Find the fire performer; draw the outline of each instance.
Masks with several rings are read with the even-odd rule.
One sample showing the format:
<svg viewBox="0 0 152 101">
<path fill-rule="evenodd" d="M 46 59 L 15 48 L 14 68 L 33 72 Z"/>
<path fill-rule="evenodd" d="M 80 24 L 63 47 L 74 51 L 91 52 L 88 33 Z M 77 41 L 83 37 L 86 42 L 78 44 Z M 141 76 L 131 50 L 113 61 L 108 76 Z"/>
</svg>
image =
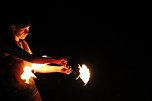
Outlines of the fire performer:
<svg viewBox="0 0 152 101">
<path fill-rule="evenodd" d="M 10 21 L 13 21 L 7 25 L 9 26 L 7 30 L 8 31 L 10 32 L 6 33 L 8 32 L 0 33 L 1 35 L 5 33 L 5 37 L 1 37 L 0 40 L 0 97 L 6 101 L 9 99 L 16 101 L 42 101 L 42 99 L 35 84 L 33 77 L 31 77 L 28 84 L 24 82 L 26 81 L 22 79 L 21 78 L 22 73 L 23 75 L 25 65 L 30 67 L 32 63 L 33 64 L 57 64 L 55 65 L 56 66 L 52 65 L 52 67 L 48 66 L 48 67 L 43 66 L 40 68 L 34 70 L 34 72 L 43 73 L 51 73 L 56 72 L 63 73 L 67 74 L 67 75 L 71 73 L 71 68 L 67 66 L 67 60 L 64 58 L 59 59 L 53 58 L 42 57 L 32 53 L 28 44 L 25 40 L 26 37 L 29 33 L 30 27 L 32 22 L 25 17 L 19 17 Z"/>
</svg>

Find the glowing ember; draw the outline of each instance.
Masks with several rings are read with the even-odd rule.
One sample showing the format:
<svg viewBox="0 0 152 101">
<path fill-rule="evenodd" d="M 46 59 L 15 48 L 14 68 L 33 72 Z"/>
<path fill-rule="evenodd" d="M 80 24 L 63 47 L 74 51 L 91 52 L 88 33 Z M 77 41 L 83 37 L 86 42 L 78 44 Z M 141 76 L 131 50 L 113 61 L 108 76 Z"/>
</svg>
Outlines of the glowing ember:
<svg viewBox="0 0 152 101">
<path fill-rule="evenodd" d="M 30 66 L 25 66 L 24 69 L 24 71 L 22 75 L 21 74 L 21 79 L 25 80 L 25 83 L 29 84 L 30 82 L 29 81 L 31 77 L 37 78 L 36 77 L 32 72 L 32 70 Z"/>
<path fill-rule="evenodd" d="M 21 79 L 25 80 L 25 83 L 29 84 L 31 82 L 29 81 L 31 77 L 36 78 L 36 77 L 32 71 L 33 71 L 45 65 L 46 64 L 32 64 L 31 68 L 30 66 L 26 66 L 24 67 L 24 71 L 22 75 L 21 74 Z"/>
<path fill-rule="evenodd" d="M 78 67 L 79 69 L 79 73 L 80 73 L 78 77 L 75 79 L 78 79 L 80 77 L 83 81 L 85 83 L 84 86 L 86 85 L 89 80 L 90 76 L 90 72 L 86 65 L 83 64 L 81 68 L 80 64 Z"/>
</svg>

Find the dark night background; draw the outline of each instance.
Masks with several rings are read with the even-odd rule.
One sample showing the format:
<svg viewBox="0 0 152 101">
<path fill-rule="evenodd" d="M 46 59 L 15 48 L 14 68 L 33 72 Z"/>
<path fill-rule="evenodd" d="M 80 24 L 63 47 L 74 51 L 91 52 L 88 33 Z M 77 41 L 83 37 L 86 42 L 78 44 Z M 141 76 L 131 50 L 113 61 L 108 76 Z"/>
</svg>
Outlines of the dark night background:
<svg viewBox="0 0 152 101">
<path fill-rule="evenodd" d="M 74 72 L 69 75 L 69 76 L 62 74 L 55 73 L 51 74 L 36 74 L 38 79 L 35 79 L 38 88 L 44 101 L 59 101 L 64 100 L 68 101 L 75 100 L 81 100 L 108 101 L 135 101 L 137 100 L 150 101 L 150 95 L 149 93 L 150 81 L 148 81 L 150 75 L 146 70 L 144 62 L 144 38 L 138 33 L 136 29 L 140 24 L 135 20 L 137 20 L 134 12 L 128 11 L 127 6 L 123 5 L 119 6 L 111 4 L 106 5 L 103 3 L 94 2 L 90 3 L 86 2 L 79 2 L 70 1 L 70 2 L 55 0 L 57 1 L 52 1 L 43 3 L 41 2 L 31 3 L 22 11 L 17 12 L 23 14 L 28 15 L 32 17 L 32 24 L 31 28 L 30 33 L 26 40 L 28 41 L 29 45 L 35 54 L 46 55 L 59 58 L 62 57 L 66 57 L 68 60 L 68 64 L 72 66 Z M 90 70 L 91 74 L 91 78 L 86 86 L 83 86 L 83 82 L 79 79 L 75 80 L 78 75 L 78 64 L 86 64 Z M 8 14 L 14 12 L 13 6 L 12 9 L 6 10 L 2 10 L 3 13 L 7 15 Z M 22 10 L 22 4 L 18 8 Z"/>
</svg>

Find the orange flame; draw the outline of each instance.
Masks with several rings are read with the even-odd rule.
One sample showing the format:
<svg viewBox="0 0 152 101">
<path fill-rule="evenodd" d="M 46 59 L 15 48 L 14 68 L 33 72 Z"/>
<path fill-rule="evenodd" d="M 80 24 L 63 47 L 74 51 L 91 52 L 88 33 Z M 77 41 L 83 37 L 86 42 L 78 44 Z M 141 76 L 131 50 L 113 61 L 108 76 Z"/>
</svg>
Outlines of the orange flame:
<svg viewBox="0 0 152 101">
<path fill-rule="evenodd" d="M 75 79 L 78 79 L 80 77 L 85 84 L 83 85 L 85 86 L 89 80 L 90 76 L 90 72 L 86 65 L 82 64 L 82 68 L 80 65 L 78 66 L 79 70 L 79 74 L 80 73 L 78 77 Z"/>
<path fill-rule="evenodd" d="M 37 78 L 32 71 L 37 69 L 43 66 L 44 65 L 46 64 L 32 64 L 31 68 L 30 66 L 26 66 L 24 67 L 24 71 L 21 76 L 21 79 L 26 81 L 24 82 L 28 84 L 31 82 L 29 81 L 31 77 L 36 78 Z"/>
<path fill-rule="evenodd" d="M 22 75 L 21 74 L 21 79 L 25 80 L 25 83 L 29 84 L 30 83 L 29 80 L 31 77 L 37 78 L 36 77 L 34 74 L 33 72 L 32 74 L 32 70 L 30 66 L 25 66 L 24 69 L 24 71 Z"/>
</svg>

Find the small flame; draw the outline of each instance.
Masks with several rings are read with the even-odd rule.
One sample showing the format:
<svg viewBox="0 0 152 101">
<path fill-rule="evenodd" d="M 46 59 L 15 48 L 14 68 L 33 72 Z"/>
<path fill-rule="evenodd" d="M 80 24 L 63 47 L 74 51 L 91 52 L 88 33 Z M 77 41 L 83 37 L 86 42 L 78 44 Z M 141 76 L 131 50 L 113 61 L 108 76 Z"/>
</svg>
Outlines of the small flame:
<svg viewBox="0 0 152 101">
<path fill-rule="evenodd" d="M 24 67 L 24 71 L 21 76 L 21 79 L 25 80 L 25 83 L 29 84 L 30 83 L 30 79 L 31 77 L 36 78 L 37 78 L 32 71 L 37 69 L 43 66 L 44 65 L 46 64 L 32 64 L 31 68 L 30 66 L 26 66 Z"/>
<path fill-rule="evenodd" d="M 36 77 L 34 74 L 33 72 L 32 74 L 32 70 L 30 66 L 25 66 L 24 69 L 24 71 L 22 75 L 21 74 L 21 79 L 25 80 L 25 83 L 29 84 L 30 82 L 29 81 L 31 77 L 37 78 Z"/>
<path fill-rule="evenodd" d="M 90 72 L 86 65 L 83 64 L 81 68 L 80 64 L 78 67 L 79 69 L 79 73 L 80 73 L 78 77 L 75 79 L 78 79 L 80 77 L 83 81 L 85 84 L 83 85 L 86 85 L 89 80 L 90 76 Z"/>
</svg>

